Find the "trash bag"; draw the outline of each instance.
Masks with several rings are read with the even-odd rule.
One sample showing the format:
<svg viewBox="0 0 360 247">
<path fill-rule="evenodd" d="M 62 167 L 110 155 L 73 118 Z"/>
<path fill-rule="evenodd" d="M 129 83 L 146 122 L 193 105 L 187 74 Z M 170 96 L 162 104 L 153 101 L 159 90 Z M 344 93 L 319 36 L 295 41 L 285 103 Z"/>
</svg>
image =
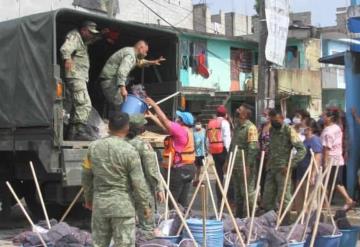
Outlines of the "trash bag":
<svg viewBox="0 0 360 247">
<path fill-rule="evenodd" d="M 318 229 L 317 236 L 325 236 L 332 235 L 334 231 L 334 233 L 335 235 L 340 234 L 340 230 L 339 232 L 338 228 L 334 228 L 334 226 L 330 224 L 320 222 L 318 226 Z"/>
<path fill-rule="evenodd" d="M 178 245 L 176 244 L 174 244 L 168 240 L 160 239 L 152 239 L 154 240 L 147 241 L 140 244 L 139 245 L 137 242 L 136 247 L 178 247 Z"/>
<path fill-rule="evenodd" d="M 338 228 L 341 229 L 351 229 L 352 227 L 352 226 L 347 217 L 346 211 L 344 210 L 337 210 L 335 214 L 334 219 Z"/>
<path fill-rule="evenodd" d="M 181 247 L 198 247 L 194 244 L 193 240 L 189 239 L 185 239 L 181 240 L 178 246 Z"/>
</svg>

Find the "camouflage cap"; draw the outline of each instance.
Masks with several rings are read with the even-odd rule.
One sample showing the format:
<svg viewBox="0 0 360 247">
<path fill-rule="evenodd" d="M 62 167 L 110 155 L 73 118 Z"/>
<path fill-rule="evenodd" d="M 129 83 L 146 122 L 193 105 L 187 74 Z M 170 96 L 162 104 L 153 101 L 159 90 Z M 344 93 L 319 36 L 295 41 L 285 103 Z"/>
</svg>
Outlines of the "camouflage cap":
<svg viewBox="0 0 360 247">
<path fill-rule="evenodd" d="M 88 28 L 90 32 L 96 34 L 100 32 L 97 29 L 97 24 L 94 22 L 90 21 L 86 21 L 82 23 L 82 27 L 86 27 Z"/>
<path fill-rule="evenodd" d="M 147 120 L 146 120 L 144 115 L 142 114 L 137 114 L 135 115 L 131 115 L 130 118 L 130 125 L 137 126 L 142 126 L 146 124 L 147 124 Z"/>
</svg>

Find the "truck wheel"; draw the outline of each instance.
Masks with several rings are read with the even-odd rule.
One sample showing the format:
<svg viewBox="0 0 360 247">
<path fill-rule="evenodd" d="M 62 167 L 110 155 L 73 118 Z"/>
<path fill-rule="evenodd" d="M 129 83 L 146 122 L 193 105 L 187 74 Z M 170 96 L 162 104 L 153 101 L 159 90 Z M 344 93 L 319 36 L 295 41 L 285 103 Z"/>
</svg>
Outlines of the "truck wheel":
<svg viewBox="0 0 360 247">
<path fill-rule="evenodd" d="M 38 201 L 36 189 L 35 185 L 33 181 L 24 181 L 23 184 L 23 194 L 26 204 L 27 207 L 31 213 L 32 214 L 34 223 L 36 223 L 38 220 L 43 218 L 41 206 L 40 202 Z"/>
</svg>

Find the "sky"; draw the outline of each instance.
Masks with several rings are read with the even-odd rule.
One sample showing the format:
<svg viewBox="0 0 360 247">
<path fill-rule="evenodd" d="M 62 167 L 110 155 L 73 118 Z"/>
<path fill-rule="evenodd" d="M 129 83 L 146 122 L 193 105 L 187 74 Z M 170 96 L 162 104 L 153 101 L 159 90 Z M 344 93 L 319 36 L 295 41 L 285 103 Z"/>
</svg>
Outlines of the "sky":
<svg viewBox="0 0 360 247">
<path fill-rule="evenodd" d="M 350 5 L 350 0 L 290 0 L 290 7 L 292 12 L 312 11 L 312 24 L 315 26 L 330 26 L 335 24 L 336 16 L 336 7 L 345 7 Z M 225 11 L 233 11 L 238 12 L 243 14 L 252 15 L 256 13 L 253 8 L 255 0 L 193 0 L 193 3 L 206 2 L 210 8 L 213 13 L 217 13 L 221 9 Z"/>
</svg>

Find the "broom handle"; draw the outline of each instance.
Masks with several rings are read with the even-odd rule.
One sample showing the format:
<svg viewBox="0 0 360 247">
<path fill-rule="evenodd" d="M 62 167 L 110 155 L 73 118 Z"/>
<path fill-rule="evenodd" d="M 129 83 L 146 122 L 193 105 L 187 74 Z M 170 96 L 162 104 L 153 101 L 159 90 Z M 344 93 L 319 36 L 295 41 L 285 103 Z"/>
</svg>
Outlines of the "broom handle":
<svg viewBox="0 0 360 247">
<path fill-rule="evenodd" d="M 208 172 L 206 172 L 206 177 L 208 188 L 209 188 L 210 196 L 212 203 L 215 215 L 218 220 L 218 214 L 217 207 L 214 196 L 213 191 L 212 189 L 210 180 Z"/>
<path fill-rule="evenodd" d="M 281 200 L 278 212 L 277 223 L 278 226 L 280 221 L 280 216 L 282 212 L 282 209 L 284 201 L 287 188 L 288 181 L 290 176 L 291 165 L 292 161 L 293 153 L 291 150 L 290 154 L 289 161 L 288 161 L 286 177 L 284 183 L 284 188 L 282 194 Z"/>
<path fill-rule="evenodd" d="M 172 159 L 172 155 L 170 152 L 169 157 L 168 163 L 167 176 L 167 183 L 170 188 L 170 177 L 171 171 Z M 169 208 L 168 203 L 169 205 L 169 196 L 167 192 L 166 196 L 165 205 L 165 220 L 169 219 L 168 218 L 168 214 Z"/>
<path fill-rule="evenodd" d="M 43 198 L 42 193 L 40 189 L 40 188 L 36 173 L 32 162 L 30 161 L 29 163 L 36 187 L 37 191 L 40 201 L 41 205 L 45 218 L 46 222 L 48 226 L 48 229 L 51 229 L 51 226 L 47 212 Z"/>
<path fill-rule="evenodd" d="M 185 219 L 189 216 L 191 209 L 198 193 L 200 189 L 202 183 L 204 179 L 207 172 L 208 167 L 207 163 L 204 162 L 204 170 L 200 177 L 199 182 L 194 192 L 187 209 L 184 218 L 185 216 Z M 183 229 L 184 225 L 182 223 L 177 233 L 177 235 L 181 235 L 180 234 Z"/>
<path fill-rule="evenodd" d="M 252 232 L 254 220 L 256 208 L 257 199 L 260 191 L 260 185 L 262 172 L 263 168 L 265 153 L 266 152 L 262 151 L 261 156 L 261 160 L 258 174 L 256 187 L 255 196 L 253 204 L 252 213 L 250 220 L 249 236 L 248 237 L 247 242 L 248 246 L 250 244 Z"/>
<path fill-rule="evenodd" d="M 82 187 L 77 194 L 65 212 L 61 218 L 60 223 L 64 221 L 67 216 L 75 204 L 76 203 L 83 192 L 84 191 L 83 187 Z"/>
<path fill-rule="evenodd" d="M 245 160 L 245 153 L 243 149 L 241 150 L 242 154 L 242 158 L 243 174 L 244 179 L 245 195 L 246 202 L 247 218 L 251 217 L 250 216 L 250 212 L 249 201 L 248 189 L 247 180 L 247 174 Z"/>
<path fill-rule="evenodd" d="M 280 224 L 281 224 L 289 210 L 291 209 L 291 206 L 302 186 L 302 185 L 307 177 L 311 176 L 310 175 L 309 173 L 312 168 L 312 165 L 309 165 L 305 173 L 299 183 L 291 199 L 279 220 L 275 229 L 277 230 Z"/>
<path fill-rule="evenodd" d="M 246 246 L 243 239 L 242 238 L 239 228 L 236 222 L 236 220 L 232 212 L 231 208 L 229 204 L 225 193 L 219 177 L 214 166 L 212 166 L 212 168 L 215 174 L 216 180 L 223 198 L 225 198 L 225 204 L 226 206 L 233 224 L 238 237 L 240 242 L 241 246 L 244 247 Z"/>
<path fill-rule="evenodd" d="M 21 210 L 32 227 L 34 231 L 35 231 L 39 238 L 43 246 L 47 247 L 47 245 L 36 227 L 28 214 L 25 209 L 17 195 L 13 189 L 10 183 L 7 180 L 6 184 L 10 191 L 20 207 Z"/>
</svg>

